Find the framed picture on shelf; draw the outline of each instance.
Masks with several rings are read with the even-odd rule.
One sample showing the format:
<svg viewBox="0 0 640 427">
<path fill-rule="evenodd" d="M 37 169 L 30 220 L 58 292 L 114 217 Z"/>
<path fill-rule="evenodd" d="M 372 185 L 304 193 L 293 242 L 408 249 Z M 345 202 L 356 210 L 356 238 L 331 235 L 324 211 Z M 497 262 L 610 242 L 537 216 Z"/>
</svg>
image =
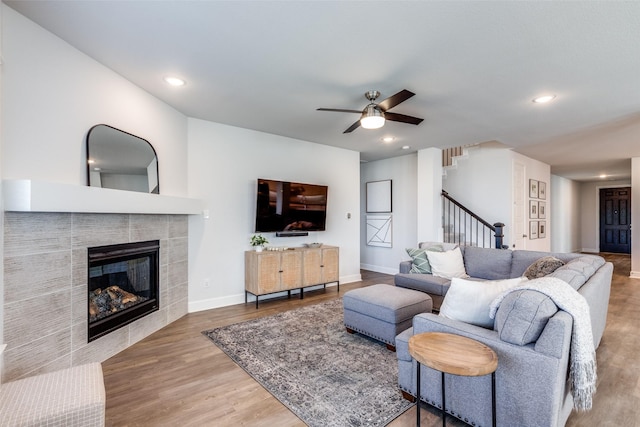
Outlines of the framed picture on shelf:
<svg viewBox="0 0 640 427">
<path fill-rule="evenodd" d="M 535 200 L 530 200 L 529 203 L 529 218 L 532 219 L 539 219 L 538 202 Z"/>
<path fill-rule="evenodd" d="M 539 182 L 536 180 L 530 179 L 529 182 L 529 197 L 532 198 L 538 198 L 538 188 Z"/>
<path fill-rule="evenodd" d="M 539 221 L 538 230 L 538 238 L 545 238 L 546 236 L 546 221 Z"/>
<path fill-rule="evenodd" d="M 546 202 L 544 202 L 540 201 L 539 203 L 538 201 L 538 217 L 536 218 L 542 219 L 546 219 Z"/>
<path fill-rule="evenodd" d="M 537 221 L 530 221 L 530 228 L 529 237 L 531 240 L 536 239 L 538 239 L 538 234 L 539 222 Z"/>
<path fill-rule="evenodd" d="M 544 182 L 540 181 L 538 184 L 538 198 L 544 200 L 546 200 L 546 182 Z"/>
</svg>

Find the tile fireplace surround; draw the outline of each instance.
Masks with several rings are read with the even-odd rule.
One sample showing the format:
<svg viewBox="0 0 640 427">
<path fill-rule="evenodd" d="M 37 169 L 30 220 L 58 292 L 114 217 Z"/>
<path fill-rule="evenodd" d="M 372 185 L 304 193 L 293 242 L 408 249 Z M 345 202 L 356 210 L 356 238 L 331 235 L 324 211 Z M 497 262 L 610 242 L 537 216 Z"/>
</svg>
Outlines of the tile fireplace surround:
<svg viewBox="0 0 640 427">
<path fill-rule="evenodd" d="M 7 347 L 4 353 L 4 370 L 2 382 L 90 362 L 101 362 L 177 319 L 187 313 L 188 271 L 188 214 L 75 213 L 71 212 L 4 212 L 4 336 Z M 87 344 L 87 247 L 152 240 L 160 240 L 160 310 Z"/>
</svg>

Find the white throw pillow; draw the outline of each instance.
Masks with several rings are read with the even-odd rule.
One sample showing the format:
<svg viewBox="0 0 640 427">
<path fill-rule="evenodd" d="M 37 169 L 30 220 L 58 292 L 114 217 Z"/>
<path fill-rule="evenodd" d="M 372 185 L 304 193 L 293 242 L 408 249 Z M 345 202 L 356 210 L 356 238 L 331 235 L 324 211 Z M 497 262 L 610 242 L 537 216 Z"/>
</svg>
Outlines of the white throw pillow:
<svg viewBox="0 0 640 427">
<path fill-rule="evenodd" d="M 466 272 L 461 252 L 459 247 L 456 247 L 455 249 L 443 252 L 432 252 L 430 251 L 426 252 L 427 256 L 433 275 L 444 278 L 451 279 L 455 277 L 460 278 L 465 278 L 469 277 Z"/>
<path fill-rule="evenodd" d="M 517 286 L 527 280 L 524 276 L 512 279 L 498 280 L 475 281 L 458 278 L 453 278 L 449 289 L 445 296 L 440 308 L 440 316 L 487 328 L 493 329 L 494 324 L 494 319 L 489 318 L 490 306 L 493 300 L 504 291 Z"/>
</svg>

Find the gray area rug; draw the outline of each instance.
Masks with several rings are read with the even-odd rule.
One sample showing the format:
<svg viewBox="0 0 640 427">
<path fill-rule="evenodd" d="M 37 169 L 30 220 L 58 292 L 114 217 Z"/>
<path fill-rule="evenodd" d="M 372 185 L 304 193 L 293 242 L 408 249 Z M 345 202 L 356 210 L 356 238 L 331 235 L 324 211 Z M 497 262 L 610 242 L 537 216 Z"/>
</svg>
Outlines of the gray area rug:
<svg viewBox="0 0 640 427">
<path fill-rule="evenodd" d="M 358 334 L 347 334 L 343 324 L 343 308 L 341 299 L 202 332 L 265 388 L 309 426 L 325 427 L 366 426 L 385 426 L 413 405 L 402 398 L 397 385 L 397 365 L 396 354 L 386 349 L 385 345 Z"/>
</svg>

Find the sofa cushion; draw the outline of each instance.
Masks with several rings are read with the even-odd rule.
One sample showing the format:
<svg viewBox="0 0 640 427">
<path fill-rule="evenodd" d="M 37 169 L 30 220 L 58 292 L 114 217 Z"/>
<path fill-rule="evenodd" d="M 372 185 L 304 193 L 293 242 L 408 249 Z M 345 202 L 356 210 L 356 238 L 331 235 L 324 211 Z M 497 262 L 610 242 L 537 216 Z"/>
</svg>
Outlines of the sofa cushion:
<svg viewBox="0 0 640 427">
<path fill-rule="evenodd" d="M 583 255 L 570 261 L 550 274 L 549 276 L 558 278 L 570 284 L 574 289 L 578 290 L 606 261 L 600 256 L 588 255 Z"/>
<path fill-rule="evenodd" d="M 427 258 L 426 251 L 434 251 L 441 252 L 444 250 L 442 245 L 435 245 L 424 248 L 407 248 L 406 251 L 408 255 L 412 258 L 412 264 L 411 268 L 409 272 L 412 273 L 427 274 L 431 274 L 431 267 Z"/>
<path fill-rule="evenodd" d="M 499 338 L 504 341 L 521 346 L 531 343 L 536 342 L 546 325 L 549 319 L 557 313 L 558 308 L 551 298 L 541 292 L 526 289 L 528 290 L 520 290 L 509 293 L 504 299 L 496 312 L 494 329 L 498 332 Z"/>
<path fill-rule="evenodd" d="M 456 247 L 455 249 L 443 252 L 439 252 L 427 251 L 426 253 L 431 266 L 432 274 L 436 276 L 450 279 L 455 277 L 462 278 L 470 277 L 466 273 L 463 259 L 461 251 L 459 247 Z"/>
<path fill-rule="evenodd" d="M 464 252 L 464 261 L 466 273 L 472 277 L 490 280 L 506 279 L 510 278 L 512 259 L 512 251 L 508 250 L 467 246 Z"/>
<path fill-rule="evenodd" d="M 528 267 L 523 274 L 523 276 L 530 280 L 542 277 L 552 273 L 560 267 L 566 264 L 562 261 L 552 256 L 545 256 L 537 260 Z"/>
<path fill-rule="evenodd" d="M 489 281 L 475 281 L 458 278 L 453 278 L 448 291 L 440 308 L 440 316 L 487 328 L 494 328 L 494 320 L 489 317 L 491 302 L 504 291 L 511 288 L 519 285 L 527 279 L 520 277 L 519 278 Z"/>
<path fill-rule="evenodd" d="M 400 273 L 394 276 L 394 283 L 396 286 L 421 291 L 433 295 L 445 295 L 450 285 L 450 279 L 434 276 L 430 274 L 422 274 Z"/>
</svg>

